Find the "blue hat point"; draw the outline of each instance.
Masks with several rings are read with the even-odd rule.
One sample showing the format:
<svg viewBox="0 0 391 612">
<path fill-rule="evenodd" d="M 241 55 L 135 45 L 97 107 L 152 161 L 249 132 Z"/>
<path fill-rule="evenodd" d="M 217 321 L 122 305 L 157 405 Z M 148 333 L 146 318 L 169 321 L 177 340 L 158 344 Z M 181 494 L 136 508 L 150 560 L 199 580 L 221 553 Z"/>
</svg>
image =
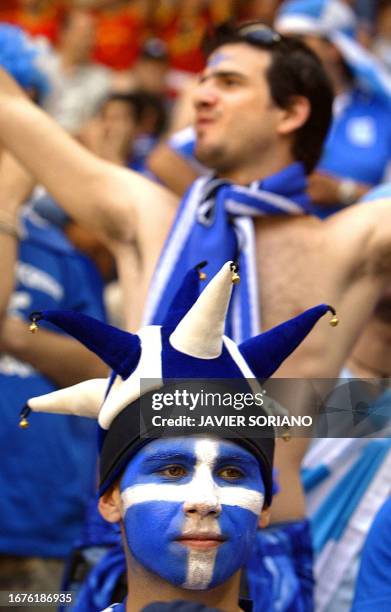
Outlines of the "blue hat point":
<svg viewBox="0 0 391 612">
<path fill-rule="evenodd" d="M 139 336 L 119 329 L 88 316 L 74 311 L 58 310 L 49 310 L 30 314 L 30 319 L 35 323 L 40 320 L 44 320 L 50 322 L 81 342 L 84 346 L 96 354 L 111 368 L 124 379 L 128 378 L 137 366 L 141 355 L 141 342 Z"/>
<path fill-rule="evenodd" d="M 170 327 L 175 327 L 198 299 L 200 292 L 200 280 L 206 277 L 201 271 L 208 262 L 203 261 L 187 272 L 181 285 L 177 291 L 167 311 L 165 318 L 163 322 L 163 326 Z"/>
<path fill-rule="evenodd" d="M 257 378 L 265 379 L 271 376 L 278 368 L 281 364 L 298 346 L 304 339 L 312 329 L 316 323 L 326 312 L 330 311 L 334 316 L 330 322 L 333 326 L 337 322 L 335 308 L 325 304 L 321 304 L 307 310 L 299 315 L 253 338 L 247 340 L 239 345 L 239 349 Z"/>
</svg>

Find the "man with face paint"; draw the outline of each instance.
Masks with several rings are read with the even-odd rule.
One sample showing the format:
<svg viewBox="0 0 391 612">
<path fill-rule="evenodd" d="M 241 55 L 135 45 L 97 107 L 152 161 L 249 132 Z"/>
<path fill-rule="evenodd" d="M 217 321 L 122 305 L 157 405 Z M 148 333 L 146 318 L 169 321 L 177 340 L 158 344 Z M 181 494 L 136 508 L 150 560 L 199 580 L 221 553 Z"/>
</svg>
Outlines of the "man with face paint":
<svg viewBox="0 0 391 612">
<path fill-rule="evenodd" d="M 220 438 L 205 436 L 202 429 L 190 430 L 191 437 L 145 438 L 140 435 L 140 417 L 156 389 L 164 389 L 166 381 L 175 379 L 201 379 L 203 387 L 210 378 L 241 379 L 241 384 L 254 393 L 262 391 L 257 379 L 266 379 L 298 345 L 323 315 L 332 308 L 324 304 L 315 307 L 269 331 L 237 345 L 223 334 L 233 284 L 238 278 L 236 266 L 228 261 L 198 297 L 198 272 L 191 269 L 171 305 L 162 326 L 145 326 L 135 336 L 73 312 L 47 311 L 31 315 L 35 326 L 40 319 L 49 321 L 71 334 L 101 357 L 114 371 L 109 381 L 92 380 L 48 395 L 30 399 L 22 414 L 23 426 L 30 410 L 59 413 L 68 412 L 98 418 L 101 442 L 100 465 L 99 510 L 107 521 L 120 524 L 126 547 L 129 597 L 126 604 L 126 612 L 135 612 L 155 600 L 171 601 L 179 598 L 214 606 L 228 612 L 237 611 L 241 570 L 252 554 L 258 527 L 267 525 L 273 485 L 272 470 L 274 446 L 274 429 L 269 426 L 262 432 L 251 438 L 235 429 L 218 429 Z M 267 415 L 267 409 L 262 405 L 256 407 L 257 413 Z M 221 402 L 216 408 L 223 416 L 226 410 Z"/>
<path fill-rule="evenodd" d="M 110 522 L 120 522 L 126 546 L 129 601 L 125 610 L 135 611 L 155 600 L 168 601 L 178 599 L 193 600 L 229 611 L 238 611 L 240 572 L 250 555 L 258 526 L 266 526 L 268 509 L 264 508 L 265 487 L 258 461 L 251 453 L 230 441 L 204 437 L 179 437 L 155 440 L 140 450 L 129 463 L 118 483 L 100 498 L 99 506 L 101 514 Z"/>
</svg>

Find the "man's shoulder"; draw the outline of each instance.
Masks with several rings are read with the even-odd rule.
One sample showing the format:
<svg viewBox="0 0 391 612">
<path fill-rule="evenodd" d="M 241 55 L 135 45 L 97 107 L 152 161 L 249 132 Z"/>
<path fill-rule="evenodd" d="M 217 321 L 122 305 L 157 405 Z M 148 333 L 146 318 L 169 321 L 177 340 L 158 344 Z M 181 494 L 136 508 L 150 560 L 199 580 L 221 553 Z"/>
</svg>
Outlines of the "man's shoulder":
<svg viewBox="0 0 391 612">
<path fill-rule="evenodd" d="M 358 203 L 331 216 L 324 223 L 326 239 L 331 248 L 335 249 L 335 253 L 343 253 L 343 257 L 350 260 L 355 268 L 376 277 L 389 275 L 390 264 L 391 222 L 391 199 L 384 198 L 373 201 Z"/>
<path fill-rule="evenodd" d="M 386 207 L 386 202 L 384 198 L 379 198 L 379 200 L 374 200 L 370 202 L 359 202 L 341 210 L 330 216 L 322 222 L 328 232 L 332 232 L 345 231 L 346 228 L 350 227 L 349 235 L 359 234 L 368 230 L 377 220 L 377 211 Z"/>
</svg>

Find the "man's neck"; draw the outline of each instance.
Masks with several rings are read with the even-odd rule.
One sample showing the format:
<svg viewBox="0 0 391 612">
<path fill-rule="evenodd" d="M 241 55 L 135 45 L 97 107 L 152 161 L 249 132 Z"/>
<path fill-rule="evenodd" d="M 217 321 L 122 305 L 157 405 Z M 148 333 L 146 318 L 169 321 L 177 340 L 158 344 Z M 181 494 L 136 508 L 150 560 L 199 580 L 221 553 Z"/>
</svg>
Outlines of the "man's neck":
<svg viewBox="0 0 391 612">
<path fill-rule="evenodd" d="M 210 607 L 214 607 L 226 612 L 240 612 L 239 606 L 240 572 L 238 572 L 222 585 L 209 590 L 190 590 L 177 587 L 171 584 L 146 570 L 137 563 L 130 561 L 128 564 L 128 593 L 131 593 L 131 597 L 128 597 L 126 603 L 126 612 L 138 612 L 146 606 L 156 601 L 163 602 L 167 602 L 177 600 L 181 600 L 200 603 Z"/>
<path fill-rule="evenodd" d="M 254 181 L 259 181 L 264 179 L 283 170 L 295 161 L 290 153 L 287 152 L 285 155 L 273 155 L 273 152 L 270 152 L 270 156 L 266 155 L 256 158 L 252 164 L 248 164 L 244 167 L 240 167 L 219 171 L 217 173 L 217 177 L 227 179 L 238 185 L 247 185 Z"/>
</svg>

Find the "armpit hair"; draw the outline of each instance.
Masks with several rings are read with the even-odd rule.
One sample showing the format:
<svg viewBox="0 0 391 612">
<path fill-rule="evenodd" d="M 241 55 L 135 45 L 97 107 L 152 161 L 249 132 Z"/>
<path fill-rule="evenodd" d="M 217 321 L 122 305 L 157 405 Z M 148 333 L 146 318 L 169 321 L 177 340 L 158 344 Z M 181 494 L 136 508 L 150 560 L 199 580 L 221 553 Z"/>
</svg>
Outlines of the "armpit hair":
<svg viewBox="0 0 391 612">
<path fill-rule="evenodd" d="M 382 243 L 378 244 L 374 251 L 372 260 L 368 263 L 368 267 L 371 274 L 378 277 L 382 276 L 389 277 L 391 283 L 391 244 L 390 240 L 385 240 Z"/>
</svg>

